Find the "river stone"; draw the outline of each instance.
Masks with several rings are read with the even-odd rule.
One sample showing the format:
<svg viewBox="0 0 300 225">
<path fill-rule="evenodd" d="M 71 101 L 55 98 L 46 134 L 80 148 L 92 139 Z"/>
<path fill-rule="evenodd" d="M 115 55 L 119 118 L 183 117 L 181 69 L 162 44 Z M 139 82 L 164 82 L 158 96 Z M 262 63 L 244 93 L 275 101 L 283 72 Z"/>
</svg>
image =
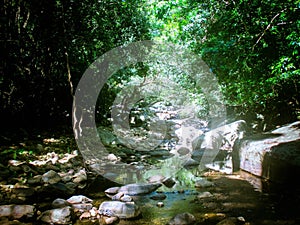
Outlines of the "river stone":
<svg viewBox="0 0 300 225">
<path fill-rule="evenodd" d="M 214 183 L 207 180 L 208 179 L 202 178 L 198 178 L 200 179 L 196 180 L 195 185 L 196 188 L 201 188 L 210 187 L 214 186 Z"/>
<path fill-rule="evenodd" d="M 120 192 L 126 195 L 131 195 L 129 196 L 147 194 L 152 192 L 154 191 L 162 185 L 161 183 L 142 183 L 140 184 L 130 184 L 120 187 L 116 187 L 108 188 L 105 192 L 106 195 L 111 198 L 113 196 Z"/>
<path fill-rule="evenodd" d="M 88 211 L 83 212 L 80 216 L 79 219 L 80 220 L 88 219 L 92 217 L 90 212 Z"/>
<path fill-rule="evenodd" d="M 118 161 L 118 157 L 117 156 L 113 154 L 109 154 L 107 157 L 108 160 L 111 161 Z"/>
<path fill-rule="evenodd" d="M 101 224 L 109 225 L 110 224 L 114 224 L 118 222 L 119 220 L 119 218 L 115 216 L 111 217 L 103 216 L 102 219 Z"/>
<path fill-rule="evenodd" d="M 176 182 L 173 178 L 169 177 L 169 178 L 164 179 L 162 183 L 166 186 L 166 187 L 171 188 L 176 184 Z"/>
<path fill-rule="evenodd" d="M 55 199 L 52 203 L 52 207 L 55 208 L 63 208 L 67 206 L 68 206 L 72 205 L 67 201 L 64 199 L 59 198 Z"/>
<path fill-rule="evenodd" d="M 72 224 L 73 214 L 73 212 L 72 207 L 68 206 L 67 207 L 56 209 L 48 210 L 44 212 L 37 218 L 43 222 L 51 224 Z"/>
<path fill-rule="evenodd" d="M 56 172 L 52 170 L 49 171 L 42 175 L 42 181 L 45 183 L 53 184 L 55 183 L 59 183 L 57 182 L 61 181 L 61 177 Z"/>
<path fill-rule="evenodd" d="M 88 211 L 92 209 L 93 207 L 94 206 L 90 203 L 79 203 L 77 204 L 72 204 L 72 207 L 75 209 Z"/>
<path fill-rule="evenodd" d="M 156 174 L 158 175 L 154 175 L 148 178 L 147 179 L 148 182 L 151 183 L 155 183 L 162 182 L 166 177 L 160 174 Z"/>
<path fill-rule="evenodd" d="M 133 202 L 127 203 L 129 202 L 111 201 L 106 201 L 102 203 L 99 208 L 99 212 L 101 215 L 101 212 L 109 211 L 113 213 L 113 214 L 121 219 L 128 219 L 137 217 L 140 213 L 139 207 Z"/>
<path fill-rule="evenodd" d="M 165 149 L 154 149 L 156 150 L 149 151 L 149 154 L 154 157 L 160 157 L 169 156 L 171 155 L 169 151 Z"/>
<path fill-rule="evenodd" d="M 150 193 L 154 191 L 163 185 L 160 183 L 142 183 L 140 184 L 130 184 L 120 187 L 119 192 L 123 192 L 124 194 L 131 195 L 139 195 L 146 194 Z"/>
<path fill-rule="evenodd" d="M 117 201 L 119 201 L 121 198 L 122 196 L 123 198 L 124 194 L 123 192 L 120 192 L 118 193 L 113 196 L 112 195 L 112 200 Z"/>
<path fill-rule="evenodd" d="M 203 192 L 197 195 L 197 199 L 200 199 L 198 200 L 205 198 L 213 197 L 213 195 L 209 192 Z"/>
<path fill-rule="evenodd" d="M 71 204 L 75 204 L 88 203 L 92 203 L 93 201 L 93 200 L 83 195 L 75 195 L 77 196 L 73 196 L 68 199 L 67 198 L 67 202 L 69 202 Z"/>
<path fill-rule="evenodd" d="M 216 224 L 219 225 L 237 225 L 244 224 L 245 222 L 244 218 L 242 217 L 234 218 L 236 217 L 229 217 L 224 219 L 218 223 Z"/>
<path fill-rule="evenodd" d="M 35 185 L 36 184 L 40 184 L 42 180 L 42 175 L 36 175 L 36 176 L 28 178 L 27 183 L 28 184 Z"/>
<path fill-rule="evenodd" d="M 120 201 L 125 202 L 129 202 L 133 201 L 132 197 L 128 195 L 125 195 L 121 197 L 120 200 Z"/>
<path fill-rule="evenodd" d="M 87 175 L 85 169 L 83 169 L 79 170 L 76 174 L 73 175 L 73 182 L 77 184 L 87 180 Z"/>
<path fill-rule="evenodd" d="M 120 188 L 121 187 L 113 187 L 106 189 L 105 192 L 107 195 L 113 195 L 117 194 Z"/>
<path fill-rule="evenodd" d="M 190 150 L 188 148 L 184 147 L 180 147 L 177 151 L 179 155 L 182 155 L 180 156 L 186 155 L 190 153 Z"/>
<path fill-rule="evenodd" d="M 195 223 L 196 221 L 195 217 L 192 214 L 188 213 L 181 213 L 183 214 L 179 214 L 173 217 L 167 224 L 170 225 L 191 225 Z"/>
<path fill-rule="evenodd" d="M 31 205 L 1 205 L 0 208 L 0 217 L 7 217 L 15 219 L 19 219 L 24 217 L 29 218 L 33 217 L 35 213 L 35 207 Z"/>
</svg>

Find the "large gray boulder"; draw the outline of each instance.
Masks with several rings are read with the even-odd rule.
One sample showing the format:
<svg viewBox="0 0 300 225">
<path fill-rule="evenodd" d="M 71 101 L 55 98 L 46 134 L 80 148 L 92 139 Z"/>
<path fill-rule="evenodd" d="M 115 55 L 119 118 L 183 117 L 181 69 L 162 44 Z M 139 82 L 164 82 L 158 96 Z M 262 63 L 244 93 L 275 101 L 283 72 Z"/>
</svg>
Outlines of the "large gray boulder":
<svg viewBox="0 0 300 225">
<path fill-rule="evenodd" d="M 134 218 L 140 215 L 140 211 L 138 206 L 133 202 L 129 202 L 111 201 L 106 201 L 102 203 L 99 208 L 99 213 L 106 216 L 115 216 L 121 219 L 127 219 Z M 106 214 L 109 213 L 109 215 Z"/>
<path fill-rule="evenodd" d="M 241 169 L 257 176 L 276 182 L 284 182 L 295 179 L 296 174 L 300 175 L 300 121 L 295 122 L 274 130 L 268 133 L 253 136 L 243 140 L 237 145 L 235 147 L 233 155 L 233 160 L 235 169 Z"/>
</svg>

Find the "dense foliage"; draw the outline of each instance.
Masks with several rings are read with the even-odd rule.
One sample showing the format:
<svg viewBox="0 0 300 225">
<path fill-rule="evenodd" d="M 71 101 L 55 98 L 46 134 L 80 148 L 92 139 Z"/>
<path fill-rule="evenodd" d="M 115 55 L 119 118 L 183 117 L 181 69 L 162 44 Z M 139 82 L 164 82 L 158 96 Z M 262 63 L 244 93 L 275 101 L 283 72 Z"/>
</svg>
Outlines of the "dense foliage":
<svg viewBox="0 0 300 225">
<path fill-rule="evenodd" d="M 207 31 L 203 37 L 204 41 L 195 43 L 194 47 L 196 51 L 200 51 L 204 58 L 217 75 L 224 89 L 228 104 L 241 107 L 245 111 L 254 111 L 264 114 L 269 121 L 275 122 L 289 122 L 289 120 L 294 119 L 299 112 L 300 64 L 299 66 L 300 59 L 299 55 L 300 47 L 300 1 L 291 0 L 287 1 L 247 1 L 242 0 L 226 2 L 212 1 L 207 2 L 204 8 L 209 11 L 210 18 L 206 18 L 208 22 Z M 211 4 L 215 5 L 215 8 L 211 8 Z M 194 31 L 197 36 L 197 28 Z"/>
<path fill-rule="evenodd" d="M 4 4 L 1 8 L 1 42 L 0 109 L 1 119 L 5 122 L 10 122 L 9 126 L 15 125 L 20 126 L 24 125 L 33 126 L 52 126 L 56 123 L 67 123 L 71 121 L 72 97 L 77 83 L 90 63 L 107 51 L 124 43 L 139 40 L 148 39 L 148 30 L 147 23 L 140 8 L 141 1 L 133 0 L 126 1 L 110 0 L 99 1 L 95 0 L 71 1 L 62 0 L 50 1 L 24 0 L 25 1 L 4 0 Z"/>
<path fill-rule="evenodd" d="M 1 37 L 0 112 L 2 121 L 17 125 L 44 126 L 70 122 L 73 97 L 76 85 L 85 70 L 96 58 L 114 47 L 139 40 L 151 39 L 175 43 L 191 50 L 202 57 L 216 75 L 222 88 L 228 107 L 238 109 L 239 113 L 247 116 L 261 113 L 272 123 L 288 122 L 300 116 L 299 90 L 300 86 L 300 34 L 300 0 L 273 1 L 243 0 L 224 1 L 212 0 L 197 1 L 189 0 L 174 0 L 168 1 L 150 0 L 146 1 L 130 0 L 94 0 L 72 1 L 61 0 L 51 1 L 23 0 L 25 1 L 5 0 L 1 12 Z M 147 67 L 138 65 L 138 69 L 130 68 L 119 72 L 104 88 L 99 97 L 100 115 L 107 114 L 110 106 L 123 83 L 128 82 L 130 77 L 144 73 Z M 177 74 L 173 79 L 192 94 L 201 94 L 201 90 L 196 90 L 187 74 Z"/>
<path fill-rule="evenodd" d="M 222 1 L 213 0 L 197 1 L 188 0 L 158 1 L 153 0 L 149 5 L 153 36 L 157 39 L 171 41 L 191 49 L 202 57 L 219 79 L 228 106 L 246 117 L 252 117 L 260 113 L 264 115 L 268 123 L 284 123 L 299 118 L 300 110 L 299 94 L 300 82 L 299 54 L 300 48 L 300 0 L 279 1 L 254 1 L 244 0 Z"/>
</svg>

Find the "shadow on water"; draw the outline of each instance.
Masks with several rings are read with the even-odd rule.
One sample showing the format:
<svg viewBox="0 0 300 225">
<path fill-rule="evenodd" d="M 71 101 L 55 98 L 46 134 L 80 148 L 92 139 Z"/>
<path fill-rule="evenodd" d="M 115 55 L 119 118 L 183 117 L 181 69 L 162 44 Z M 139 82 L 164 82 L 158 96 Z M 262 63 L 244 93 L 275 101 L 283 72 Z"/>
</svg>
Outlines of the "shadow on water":
<svg viewBox="0 0 300 225">
<path fill-rule="evenodd" d="M 175 215 L 186 212 L 193 214 L 197 221 L 194 225 L 215 225 L 226 217 L 242 217 L 251 224 L 274 225 L 291 224 L 295 225 L 300 223 L 300 205 L 295 198 L 288 197 L 281 192 L 265 192 L 266 181 L 242 171 L 233 175 L 226 175 L 211 171 L 204 177 L 215 184 L 210 187 L 195 188 L 191 186 L 179 191 L 175 188 L 171 188 L 167 190 L 163 187 L 150 194 L 141 196 L 134 196 L 134 200 L 140 207 L 142 213 L 138 218 L 129 220 L 122 220 L 117 224 L 124 225 L 165 225 Z M 105 196 L 96 198 L 100 186 L 96 185 L 90 187 L 90 196 L 94 198 L 99 204 L 103 201 L 110 200 Z M 167 196 L 164 200 L 154 200 L 150 197 L 156 195 L 161 192 Z M 201 198 L 197 197 L 205 192 L 210 192 L 211 196 Z M 156 206 L 158 202 L 163 202 L 165 206 L 161 207 Z M 289 189 L 281 189 L 281 191 L 287 192 Z"/>
</svg>

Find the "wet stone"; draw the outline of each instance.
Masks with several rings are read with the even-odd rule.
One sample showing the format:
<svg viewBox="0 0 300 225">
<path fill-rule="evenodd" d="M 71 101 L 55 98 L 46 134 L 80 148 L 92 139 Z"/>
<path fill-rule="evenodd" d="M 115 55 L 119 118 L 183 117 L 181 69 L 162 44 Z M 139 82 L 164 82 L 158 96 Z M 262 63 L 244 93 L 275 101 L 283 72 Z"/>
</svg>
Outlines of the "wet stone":
<svg viewBox="0 0 300 225">
<path fill-rule="evenodd" d="M 167 196 L 165 194 L 161 193 L 154 195 L 150 197 L 151 199 L 156 200 L 162 200 L 166 199 Z"/>
</svg>

